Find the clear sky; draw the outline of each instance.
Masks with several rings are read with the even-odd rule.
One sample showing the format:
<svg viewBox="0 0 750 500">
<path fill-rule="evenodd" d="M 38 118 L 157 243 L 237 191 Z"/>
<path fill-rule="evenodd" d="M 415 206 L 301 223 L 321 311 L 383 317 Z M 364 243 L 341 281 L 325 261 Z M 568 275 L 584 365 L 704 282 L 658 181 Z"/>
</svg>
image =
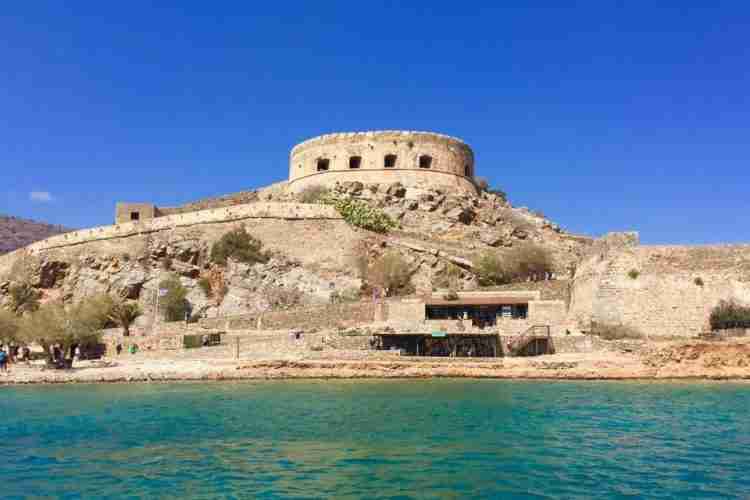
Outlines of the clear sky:
<svg viewBox="0 0 750 500">
<path fill-rule="evenodd" d="M 0 17 L 0 212 L 76 227 L 111 224 L 116 201 L 151 201 L 164 206 L 260 186 L 286 178 L 289 149 L 297 142 L 322 133 L 376 129 L 431 130 L 461 137 L 475 150 L 478 173 L 509 193 L 512 203 L 542 211 L 571 232 L 599 235 L 610 230 L 639 230 L 645 243 L 750 242 L 750 4 L 746 2 L 637 2 L 573 2 L 564 7 L 528 6 L 534 2 L 376 2 L 336 1 L 213 2 L 184 0 L 177 2 L 60 2 L 5 2 Z"/>
</svg>

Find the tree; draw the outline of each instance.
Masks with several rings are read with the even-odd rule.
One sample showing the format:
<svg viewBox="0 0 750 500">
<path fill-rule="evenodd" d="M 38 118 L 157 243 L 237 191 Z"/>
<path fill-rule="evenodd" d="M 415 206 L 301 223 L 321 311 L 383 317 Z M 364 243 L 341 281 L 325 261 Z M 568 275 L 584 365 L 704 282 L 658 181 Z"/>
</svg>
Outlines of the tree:
<svg viewBox="0 0 750 500">
<path fill-rule="evenodd" d="M 0 310 L 0 343 L 7 344 L 17 342 L 19 330 L 18 318 L 8 311 Z"/>
<path fill-rule="evenodd" d="M 176 276 L 171 276 L 159 284 L 159 290 L 165 290 L 165 294 L 159 298 L 159 306 L 164 315 L 165 321 L 180 321 L 185 319 L 185 316 L 189 308 L 189 304 L 186 299 L 188 291 Z"/>
<path fill-rule="evenodd" d="M 124 336 L 130 336 L 130 327 L 137 318 L 142 315 L 142 310 L 137 302 L 119 299 L 114 301 L 113 302 L 107 315 L 109 320 L 110 320 L 122 328 Z"/>
<path fill-rule="evenodd" d="M 60 345 L 64 358 L 69 360 L 72 345 L 92 345 L 99 342 L 101 328 L 105 327 L 106 319 L 102 310 L 102 301 L 97 298 L 86 300 L 66 308 L 61 304 L 56 303 L 43 305 L 36 311 L 27 315 L 21 320 L 20 335 L 21 340 L 28 344 L 37 343 L 42 347 L 47 356 L 48 364 L 54 364 L 53 346 Z M 63 363 L 63 367 L 71 364 Z"/>
<path fill-rule="evenodd" d="M 26 282 L 19 282 L 11 284 L 9 291 L 10 293 L 10 309 L 18 315 L 20 315 L 26 312 L 33 312 L 39 308 L 39 295 L 38 291 L 34 289 L 30 283 Z"/>
<path fill-rule="evenodd" d="M 249 264 L 264 263 L 269 260 L 268 254 L 262 251 L 262 243 L 247 232 L 243 226 L 226 233 L 212 246 L 211 257 L 211 262 L 221 265 L 226 265 L 229 257 L 236 261 Z"/>
</svg>

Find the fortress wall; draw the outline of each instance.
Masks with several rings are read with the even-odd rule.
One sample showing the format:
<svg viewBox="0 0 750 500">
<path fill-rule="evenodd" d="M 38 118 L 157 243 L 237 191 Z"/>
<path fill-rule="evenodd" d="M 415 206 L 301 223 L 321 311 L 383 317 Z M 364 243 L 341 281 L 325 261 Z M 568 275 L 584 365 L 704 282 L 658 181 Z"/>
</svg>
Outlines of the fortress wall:
<svg viewBox="0 0 750 500">
<path fill-rule="evenodd" d="M 711 309 L 721 300 L 733 299 L 750 305 L 750 245 L 694 246 L 648 246 L 627 245 L 608 249 L 604 254 L 593 255 L 579 267 L 573 287 L 573 295 L 568 315 L 569 319 L 576 321 L 580 328 L 589 330 L 591 321 L 602 324 L 622 324 L 633 327 L 648 336 L 694 336 L 709 328 L 708 319 Z M 639 273 L 635 279 L 628 275 L 632 269 Z M 696 284 L 697 277 L 703 281 L 702 285 Z"/>
<path fill-rule="evenodd" d="M 343 221 L 339 213 L 332 206 L 294 203 L 254 203 L 161 217 L 139 222 L 130 222 L 81 230 L 54 236 L 37 242 L 17 251 L 0 256 L 0 273 L 8 270 L 14 261 L 24 254 L 36 255 L 57 249 L 64 249 L 88 243 L 119 239 L 200 225 L 241 221 L 247 219 L 272 220 Z"/>
<path fill-rule="evenodd" d="M 474 170 L 474 156 L 468 145 L 458 139 L 443 135 L 423 132 L 380 131 L 372 132 L 330 134 L 308 140 L 294 147 L 290 156 L 289 178 L 292 191 L 298 192 L 312 184 L 330 185 L 336 182 L 357 181 L 365 183 L 386 183 L 401 182 L 405 185 L 442 185 L 468 192 L 477 193 L 473 182 Z M 322 172 L 318 170 L 318 159 L 329 160 L 328 170 Z M 420 168 L 420 159 L 423 155 L 431 158 L 430 168 Z M 360 168 L 350 168 L 350 157 L 361 157 Z M 387 155 L 395 155 L 395 161 L 392 167 L 386 169 L 385 160 Z"/>
<path fill-rule="evenodd" d="M 712 308 L 721 300 L 733 299 L 750 305 L 750 245 L 730 245 L 724 246 L 681 247 L 677 246 L 641 246 L 619 253 L 611 262 L 602 278 L 600 287 L 594 302 L 594 320 L 609 323 L 619 323 L 635 327 L 650 336 L 693 336 L 709 329 L 708 319 Z M 634 280 L 628 274 L 632 269 L 641 273 Z M 696 284 L 696 278 L 702 279 L 703 285 Z"/>
</svg>

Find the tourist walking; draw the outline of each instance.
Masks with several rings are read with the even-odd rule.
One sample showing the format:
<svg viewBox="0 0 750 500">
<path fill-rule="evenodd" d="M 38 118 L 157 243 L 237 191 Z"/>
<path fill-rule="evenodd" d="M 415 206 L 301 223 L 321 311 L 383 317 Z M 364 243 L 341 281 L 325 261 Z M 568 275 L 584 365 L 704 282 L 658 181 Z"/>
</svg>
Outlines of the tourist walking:
<svg viewBox="0 0 750 500">
<path fill-rule="evenodd" d="M 0 349 L 0 371 L 5 372 L 7 372 L 8 356 L 4 349 Z"/>
</svg>

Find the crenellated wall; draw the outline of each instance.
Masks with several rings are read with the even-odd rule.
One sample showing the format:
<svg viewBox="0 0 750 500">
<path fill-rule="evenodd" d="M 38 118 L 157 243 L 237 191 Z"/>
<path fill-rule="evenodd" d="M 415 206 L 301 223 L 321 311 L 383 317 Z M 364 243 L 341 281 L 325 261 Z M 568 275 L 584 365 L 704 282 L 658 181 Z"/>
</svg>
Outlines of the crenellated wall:
<svg viewBox="0 0 750 500">
<path fill-rule="evenodd" d="M 130 222 L 75 231 L 51 237 L 37 242 L 11 253 L 0 255 L 0 271 L 7 267 L 23 253 L 35 255 L 52 250 L 66 248 L 93 242 L 124 238 L 205 224 L 239 221 L 250 219 L 291 220 L 343 220 L 333 206 L 295 203 L 251 203 L 242 205 L 164 216 L 138 222 Z"/>
</svg>

